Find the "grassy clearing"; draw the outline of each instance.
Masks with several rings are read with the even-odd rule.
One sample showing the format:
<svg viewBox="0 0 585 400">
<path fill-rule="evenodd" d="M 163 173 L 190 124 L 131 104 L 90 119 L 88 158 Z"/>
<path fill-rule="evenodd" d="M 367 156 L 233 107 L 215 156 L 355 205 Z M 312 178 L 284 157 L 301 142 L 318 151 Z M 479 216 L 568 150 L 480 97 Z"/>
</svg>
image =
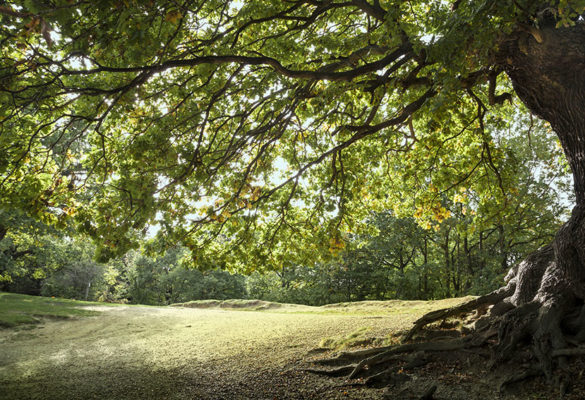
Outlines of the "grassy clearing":
<svg viewBox="0 0 585 400">
<path fill-rule="evenodd" d="M 321 307 L 276 304 L 256 301 L 208 301 L 177 307 L 112 306 L 107 304 L 4 294 L 0 294 L 0 317 L 2 321 L 27 318 L 40 319 L 45 323 L 32 325 L 32 330 L 0 329 L 0 399 L 195 399 L 382 399 L 381 390 L 339 388 L 336 383 L 327 378 L 302 373 L 307 358 L 324 356 L 313 351 L 325 344 L 323 351 L 369 345 L 371 338 L 385 338 L 409 328 L 423 312 L 456 304 L 463 300 L 458 299 L 429 302 L 373 302 L 345 303 Z M 70 318 L 96 314 L 94 318 Z"/>
<path fill-rule="evenodd" d="M 83 309 L 88 306 L 102 305 L 101 303 L 85 302 L 66 299 L 29 296 L 10 293 L 0 293 L 0 327 L 8 328 L 20 325 L 25 325 L 36 324 L 47 318 L 58 319 L 62 319 L 98 315 L 99 311 Z"/>
<path fill-rule="evenodd" d="M 400 334 L 425 312 L 458 304 L 467 299 L 452 299 L 426 302 L 399 301 L 344 303 L 318 307 L 279 304 L 245 300 L 197 302 L 180 307 L 129 306 L 34 297 L 0 293 L 0 319 L 14 325 L 21 321 L 41 320 L 35 325 L 0 329 L 0 399 L 23 400 L 99 399 L 236 400 L 378 400 L 387 399 L 382 389 L 365 389 L 358 386 L 344 386 L 344 378 L 329 378 L 307 373 L 303 369 L 313 365 L 306 361 L 330 356 L 338 350 L 395 343 Z M 432 364 L 412 383 L 421 387 L 437 380 L 442 381 L 435 398 L 455 400 L 526 400 L 534 392 L 539 392 L 532 398 L 545 400 L 553 398 L 543 385 L 541 390 L 532 382 L 515 393 L 494 393 L 495 387 L 485 380 L 483 374 L 468 375 L 469 360 L 460 374 L 442 364 Z M 570 395 L 566 400 L 580 400 L 584 397 Z M 484 361 L 473 364 L 480 369 Z"/>
<path fill-rule="evenodd" d="M 387 316 L 391 314 L 418 315 L 440 308 L 448 308 L 474 298 L 470 296 L 462 298 L 447 299 L 426 301 L 394 300 L 384 301 L 367 301 L 338 303 L 317 307 L 312 311 L 316 313 L 327 314 L 345 314 L 368 315 L 376 315 Z"/>
</svg>

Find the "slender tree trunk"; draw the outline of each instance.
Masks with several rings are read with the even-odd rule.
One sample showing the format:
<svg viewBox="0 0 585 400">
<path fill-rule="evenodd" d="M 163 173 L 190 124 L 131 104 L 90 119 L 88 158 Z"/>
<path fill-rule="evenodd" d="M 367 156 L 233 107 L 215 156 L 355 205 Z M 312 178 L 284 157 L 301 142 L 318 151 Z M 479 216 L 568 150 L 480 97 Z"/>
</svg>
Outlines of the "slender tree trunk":
<svg viewBox="0 0 585 400">
<path fill-rule="evenodd" d="M 84 300 L 87 301 L 89 296 L 89 292 L 91 287 L 91 280 L 89 280 L 86 286 L 84 296 Z"/>
<path fill-rule="evenodd" d="M 500 224 L 498 227 L 499 239 L 498 241 L 500 249 L 500 253 L 502 270 L 503 272 L 507 271 L 509 267 L 508 264 L 508 254 L 505 237 L 506 238 L 504 226 Z"/>
<path fill-rule="evenodd" d="M 451 274 L 452 276 L 451 259 L 449 249 L 450 239 L 449 235 L 449 231 L 447 231 L 444 242 L 442 247 L 443 253 L 446 272 L 445 281 L 445 291 L 446 289 L 445 296 L 447 298 L 451 297 L 451 289 L 450 291 L 451 283 Z"/>
<path fill-rule="evenodd" d="M 8 228 L 6 226 L 2 225 L 0 225 L 0 240 L 3 240 L 8 232 Z"/>
<path fill-rule="evenodd" d="M 425 301 L 429 297 L 428 290 L 428 239 L 429 238 L 425 237 L 424 242 L 424 253 L 423 258 L 424 272 L 423 289 L 424 297 Z"/>
</svg>

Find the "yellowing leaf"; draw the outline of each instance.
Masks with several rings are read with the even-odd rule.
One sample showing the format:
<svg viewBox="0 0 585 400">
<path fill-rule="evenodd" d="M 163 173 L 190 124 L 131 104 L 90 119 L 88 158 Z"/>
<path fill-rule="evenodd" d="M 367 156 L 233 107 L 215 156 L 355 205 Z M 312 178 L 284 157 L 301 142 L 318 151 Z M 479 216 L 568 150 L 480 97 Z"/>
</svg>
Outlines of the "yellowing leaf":
<svg viewBox="0 0 585 400">
<path fill-rule="evenodd" d="M 174 24 L 180 19 L 183 17 L 180 11 L 176 10 L 174 10 L 169 12 L 168 12 L 165 17 L 165 21 L 168 22 L 170 22 Z"/>
</svg>

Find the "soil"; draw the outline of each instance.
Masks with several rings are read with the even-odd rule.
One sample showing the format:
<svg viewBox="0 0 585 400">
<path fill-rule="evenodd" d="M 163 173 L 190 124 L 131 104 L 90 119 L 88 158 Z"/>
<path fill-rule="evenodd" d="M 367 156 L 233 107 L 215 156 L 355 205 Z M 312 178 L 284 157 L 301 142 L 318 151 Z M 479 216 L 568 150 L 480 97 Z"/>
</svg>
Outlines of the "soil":
<svg viewBox="0 0 585 400">
<path fill-rule="evenodd" d="M 520 384 L 502 393 L 498 393 L 494 378 L 500 371 L 487 375 L 488 356 L 453 354 L 452 359 L 441 358 L 416 371 L 404 371 L 412 380 L 392 389 L 355 387 L 344 378 L 322 377 L 303 370 L 313 366 L 309 361 L 332 355 L 334 351 L 315 351 L 326 338 L 354 338 L 354 343 L 363 345 L 371 340 L 404 330 L 426 311 L 451 305 L 451 302 L 416 303 L 396 302 L 348 304 L 322 308 L 278 307 L 263 311 L 244 311 L 225 308 L 121 307 L 99 307 L 100 316 L 63 321 L 49 321 L 32 329 L 0 329 L 0 399 L 239 399 L 401 399 L 418 398 L 430 384 L 438 384 L 434 399 L 550 399 L 552 395 L 538 379 Z M 578 387 L 566 399 L 580 399 L 585 390 Z M 581 375 L 583 364 L 573 363 L 574 373 Z"/>
</svg>

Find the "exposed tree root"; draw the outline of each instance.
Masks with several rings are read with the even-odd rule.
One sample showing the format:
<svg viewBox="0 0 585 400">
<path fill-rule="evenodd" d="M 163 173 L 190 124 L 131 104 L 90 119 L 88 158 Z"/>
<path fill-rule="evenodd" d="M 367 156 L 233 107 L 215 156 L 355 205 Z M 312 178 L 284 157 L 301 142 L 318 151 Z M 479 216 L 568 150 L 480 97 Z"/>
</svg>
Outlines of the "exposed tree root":
<svg viewBox="0 0 585 400">
<path fill-rule="evenodd" d="M 314 361 L 314 363 L 325 366 L 329 366 L 342 365 L 352 362 L 362 360 L 365 358 L 373 356 L 384 352 L 393 348 L 394 347 L 384 347 L 361 350 L 355 351 L 343 352 L 332 358 L 322 359 Z"/>
<path fill-rule="evenodd" d="M 364 382 L 364 386 L 375 387 L 382 387 L 399 384 L 407 381 L 411 379 L 410 376 L 402 372 L 402 368 L 397 367 L 386 369 L 367 378 Z"/>
<path fill-rule="evenodd" d="M 482 310 L 482 306 L 486 306 L 493 305 L 503 300 L 514 292 L 515 286 L 515 282 L 511 282 L 505 287 L 499 289 L 484 296 L 479 297 L 455 307 L 444 309 L 434 311 L 426 314 L 418 320 L 414 322 L 414 327 L 405 334 L 402 340 L 407 341 L 411 340 L 413 336 L 425 326 L 431 323 L 452 317 L 456 317 L 474 310 Z"/>
<path fill-rule="evenodd" d="M 578 348 L 574 348 L 558 349 L 553 351 L 552 355 L 553 357 L 566 356 L 585 356 L 585 347 L 576 347 Z"/>
<path fill-rule="evenodd" d="M 310 368 L 304 369 L 304 371 L 320 375 L 335 377 L 346 376 L 354 370 L 355 366 L 353 365 L 346 365 L 348 366 L 343 366 L 331 369 L 318 369 Z"/>
<path fill-rule="evenodd" d="M 525 370 L 512 375 L 508 377 L 499 384 L 499 389 L 501 393 L 507 386 L 517 382 L 519 382 L 529 378 L 543 375 L 543 371 L 535 365 Z"/>
<path fill-rule="evenodd" d="M 470 338 L 466 337 L 467 338 L 446 341 L 414 343 L 401 345 L 364 359 L 355 366 L 348 378 L 353 379 L 357 377 L 363 370 L 371 368 L 373 366 L 393 360 L 396 354 L 415 352 L 434 352 L 459 350 L 468 347 L 471 343 Z"/>
</svg>

